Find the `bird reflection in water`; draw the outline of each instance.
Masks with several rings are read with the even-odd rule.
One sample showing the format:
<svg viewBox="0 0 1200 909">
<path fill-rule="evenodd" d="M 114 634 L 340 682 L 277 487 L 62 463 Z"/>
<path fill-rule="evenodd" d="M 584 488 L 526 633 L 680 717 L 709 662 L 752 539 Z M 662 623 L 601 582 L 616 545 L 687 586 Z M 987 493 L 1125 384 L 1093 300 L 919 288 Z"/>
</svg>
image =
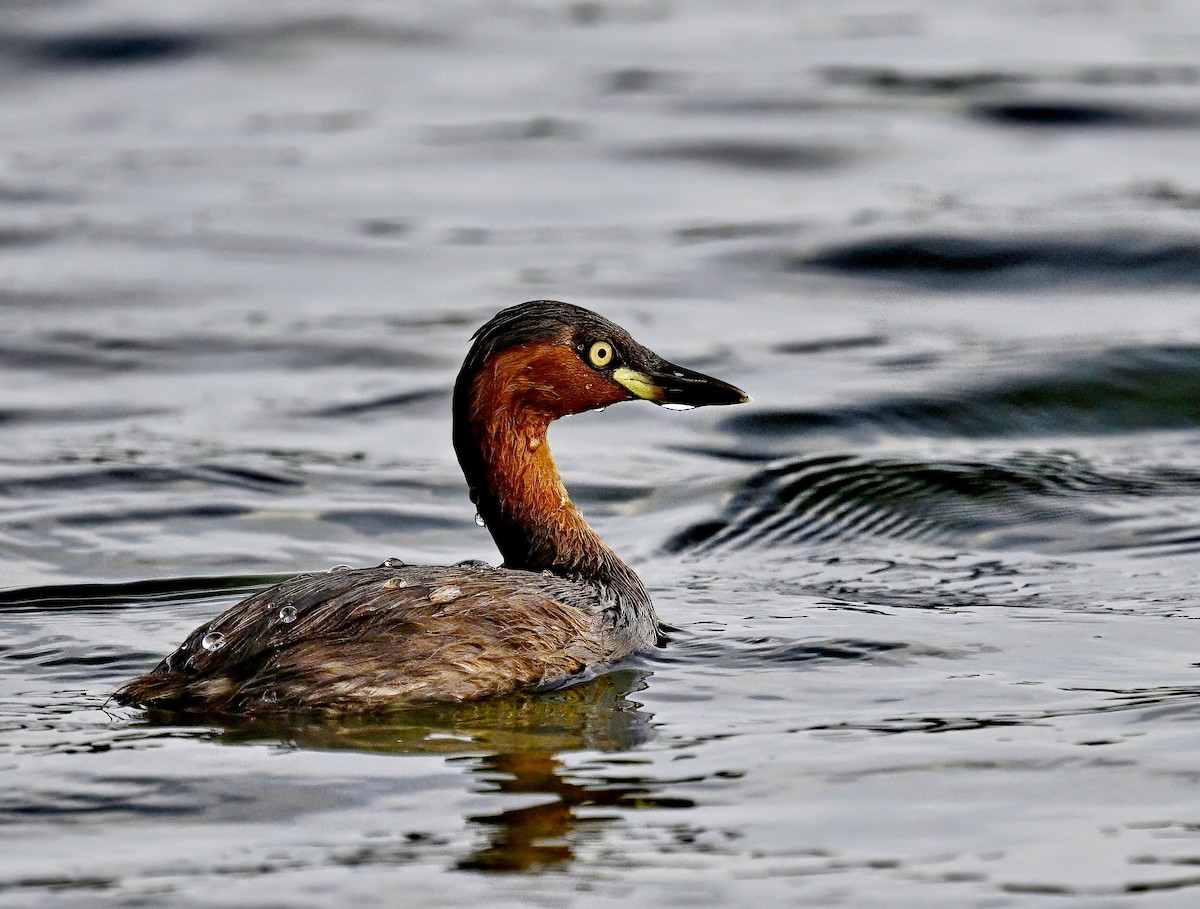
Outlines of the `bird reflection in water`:
<svg viewBox="0 0 1200 909">
<path fill-rule="evenodd" d="M 560 691 L 457 704 L 416 707 L 381 716 L 293 716 L 273 721 L 258 719 L 222 728 L 213 738 L 227 744 L 275 744 L 309 750 L 345 750 L 402 755 L 443 754 L 452 762 L 468 762 L 478 780 L 475 792 L 546 796 L 537 803 L 494 813 L 466 816 L 468 825 L 482 834 L 483 841 L 454 863 L 458 869 L 497 872 L 530 872 L 569 865 L 587 826 L 619 819 L 617 811 L 607 816 L 588 811 L 595 808 L 682 807 L 685 800 L 669 798 L 655 791 L 661 784 L 622 773 L 619 779 L 599 776 L 564 761 L 562 755 L 575 751 L 623 752 L 651 739 L 651 717 L 631 695 L 642 688 L 650 671 L 632 666 Z M 150 713 L 145 721 L 179 723 L 180 715 Z"/>
</svg>

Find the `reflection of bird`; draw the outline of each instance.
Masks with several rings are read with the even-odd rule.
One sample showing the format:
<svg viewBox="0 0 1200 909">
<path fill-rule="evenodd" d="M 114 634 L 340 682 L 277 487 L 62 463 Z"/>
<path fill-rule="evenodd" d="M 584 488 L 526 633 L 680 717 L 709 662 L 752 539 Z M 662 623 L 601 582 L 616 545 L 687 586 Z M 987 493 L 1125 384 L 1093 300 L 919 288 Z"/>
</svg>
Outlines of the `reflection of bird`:
<svg viewBox="0 0 1200 909">
<path fill-rule="evenodd" d="M 614 324 L 582 308 L 552 301 L 535 301 L 501 311 L 478 331 L 454 388 L 453 441 L 473 499 L 506 562 L 497 570 L 475 562 L 448 567 L 407 567 L 392 559 L 377 568 L 298 576 L 245 600 L 194 632 L 152 672 L 129 682 L 115 694 L 119 703 L 199 712 L 260 713 L 299 709 L 374 711 L 416 702 L 469 700 L 535 687 L 553 687 L 583 677 L 654 643 L 658 624 L 649 598 L 637 575 L 593 532 L 568 496 L 546 443 L 548 425 L 559 417 L 638 398 L 681 407 L 744 402 L 747 396 L 732 385 L 664 361 Z"/>
</svg>

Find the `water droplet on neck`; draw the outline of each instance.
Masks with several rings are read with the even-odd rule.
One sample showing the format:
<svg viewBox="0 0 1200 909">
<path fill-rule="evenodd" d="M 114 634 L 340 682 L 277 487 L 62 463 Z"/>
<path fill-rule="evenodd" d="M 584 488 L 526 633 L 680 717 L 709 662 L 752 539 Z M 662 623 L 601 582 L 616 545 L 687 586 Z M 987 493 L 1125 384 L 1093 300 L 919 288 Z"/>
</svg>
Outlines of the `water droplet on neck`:
<svg viewBox="0 0 1200 909">
<path fill-rule="evenodd" d="M 695 405 L 676 403 L 665 403 L 661 405 L 664 409 L 675 411 L 688 411 L 695 409 Z"/>
<path fill-rule="evenodd" d="M 201 646 L 207 651 L 213 652 L 222 648 L 225 644 L 225 636 L 219 632 L 209 632 L 201 639 Z"/>
<path fill-rule="evenodd" d="M 279 620 L 287 624 L 293 623 L 297 618 L 298 612 L 295 606 L 287 605 L 281 608 L 278 614 Z"/>
<path fill-rule="evenodd" d="M 389 557 L 382 562 L 378 567 L 392 569 L 405 567 L 406 563 L 401 559 L 393 557 Z"/>
<path fill-rule="evenodd" d="M 485 527 L 486 523 L 482 515 L 478 511 L 475 515 L 474 520 L 477 525 L 481 527 Z"/>
<path fill-rule="evenodd" d="M 352 570 L 350 565 L 340 564 L 332 567 L 326 572 L 329 574 L 338 573 L 347 571 Z"/>
</svg>

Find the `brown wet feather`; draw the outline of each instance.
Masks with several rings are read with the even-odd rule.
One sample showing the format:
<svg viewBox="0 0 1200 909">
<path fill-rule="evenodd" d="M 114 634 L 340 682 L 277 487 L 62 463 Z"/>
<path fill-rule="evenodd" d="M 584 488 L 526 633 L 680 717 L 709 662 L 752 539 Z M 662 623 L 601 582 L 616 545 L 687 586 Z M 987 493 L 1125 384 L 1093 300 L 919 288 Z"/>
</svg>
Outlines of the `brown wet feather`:
<svg viewBox="0 0 1200 909">
<path fill-rule="evenodd" d="M 602 591 L 588 584 L 534 573 L 497 569 L 409 567 L 349 570 L 330 575 L 300 576 L 247 599 L 196 631 L 152 672 L 128 683 L 115 696 L 119 703 L 172 709 L 239 713 L 307 709 L 371 711 L 436 700 L 470 700 L 532 687 L 562 685 L 602 663 L 628 655 L 606 628 Z M 206 636 L 222 634 L 222 646 L 211 651 L 202 644 Z M 296 610 L 296 619 L 288 624 L 279 617 L 285 606 Z"/>
</svg>

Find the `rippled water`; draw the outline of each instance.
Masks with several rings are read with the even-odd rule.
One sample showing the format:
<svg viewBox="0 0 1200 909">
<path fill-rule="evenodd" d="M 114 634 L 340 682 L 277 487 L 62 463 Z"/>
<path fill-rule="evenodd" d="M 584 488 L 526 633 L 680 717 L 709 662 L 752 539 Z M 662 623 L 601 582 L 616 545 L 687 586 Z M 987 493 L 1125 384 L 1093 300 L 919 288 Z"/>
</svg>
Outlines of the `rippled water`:
<svg viewBox="0 0 1200 909">
<path fill-rule="evenodd" d="M 1200 6 L 1176 2 L 613 3 L 305 4 L 268 8 L 5 2 L 0 23 L 0 668 L 0 907 L 421 905 L 1194 906 L 1200 889 L 1200 660 L 1195 619 L 1200 618 Z M 113 709 L 105 700 L 121 681 L 150 667 L 204 619 L 287 573 L 350 565 L 497 557 L 468 500 L 449 442 L 449 390 L 472 329 L 504 305 L 545 296 L 600 309 L 664 355 L 746 387 L 754 405 L 671 414 L 637 403 L 563 421 L 551 439 L 573 494 L 607 539 L 639 569 L 671 631 L 667 646 L 614 673 L 565 691 L 370 719 L 219 725 Z"/>
</svg>

